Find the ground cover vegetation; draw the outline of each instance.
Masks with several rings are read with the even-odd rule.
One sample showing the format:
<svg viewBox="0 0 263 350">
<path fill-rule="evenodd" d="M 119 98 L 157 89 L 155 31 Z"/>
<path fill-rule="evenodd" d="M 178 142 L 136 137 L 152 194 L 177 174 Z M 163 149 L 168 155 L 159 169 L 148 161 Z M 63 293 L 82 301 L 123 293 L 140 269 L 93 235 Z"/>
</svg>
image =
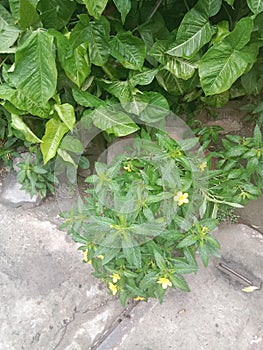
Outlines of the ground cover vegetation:
<svg viewBox="0 0 263 350">
<path fill-rule="evenodd" d="M 78 165 L 88 168 L 89 162 L 83 155 L 85 146 L 73 131 L 80 122 L 88 128 L 96 127 L 103 132 L 107 141 L 136 133 L 134 144 L 128 155 L 124 152 L 111 164 L 95 163 L 95 174 L 86 179 L 89 186 L 85 202 L 79 200 L 79 206 L 64 214 L 65 226 L 84 253 L 84 261 L 93 265 L 96 276 L 104 281 L 113 295 L 119 295 L 123 306 L 129 297 L 140 301 L 156 296 L 161 302 L 168 287 L 189 290 L 183 275 L 197 271 L 196 252 L 206 266 L 210 255 L 218 255 L 219 244 L 210 233 L 229 209 L 238 207 L 260 195 L 263 184 L 262 104 L 261 99 L 263 84 L 262 73 L 263 1 L 257 0 L 111 0 L 0 0 L 0 157 L 5 166 L 12 168 L 12 159 L 17 156 L 19 150 L 27 150 L 35 156 L 29 156 L 19 164 L 18 179 L 31 194 L 37 193 L 43 197 L 56 186 L 55 163 L 65 167 L 69 181 L 75 182 Z M 155 125 L 162 125 L 168 114 L 185 114 L 191 127 L 191 117 L 197 108 L 223 107 L 229 100 L 253 95 L 253 103 L 245 107 L 253 114 L 254 134 L 248 138 L 231 134 L 219 139 L 219 129 L 203 126 L 194 127 L 195 136 L 180 142 L 172 139 Z"/>
</svg>

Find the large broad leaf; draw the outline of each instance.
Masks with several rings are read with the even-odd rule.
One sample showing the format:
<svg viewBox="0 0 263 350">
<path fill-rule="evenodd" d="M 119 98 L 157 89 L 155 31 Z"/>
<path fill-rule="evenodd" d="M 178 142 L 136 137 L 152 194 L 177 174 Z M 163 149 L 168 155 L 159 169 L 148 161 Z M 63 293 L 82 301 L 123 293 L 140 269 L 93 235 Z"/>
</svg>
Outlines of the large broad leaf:
<svg viewBox="0 0 263 350">
<path fill-rule="evenodd" d="M 1 86 L 0 84 L 0 99 L 6 100 L 8 101 L 19 110 L 23 111 L 25 112 L 21 114 L 28 114 L 28 112 L 33 115 L 39 116 L 39 117 L 43 118 L 47 118 L 49 117 L 50 107 L 48 103 L 44 106 L 40 105 L 38 102 L 34 101 L 29 97 L 22 92 L 24 91 L 17 90 L 12 88 L 6 84 L 2 84 Z"/>
<path fill-rule="evenodd" d="M 22 30 L 24 30 L 39 21 L 39 16 L 36 10 L 36 3 L 39 1 L 27 0 L 20 0 L 19 13 L 19 24 Z"/>
<path fill-rule="evenodd" d="M 247 3 L 249 7 L 253 13 L 258 14 L 262 12 L 263 10 L 263 0 L 247 0 Z"/>
<path fill-rule="evenodd" d="M 84 4 L 85 4 L 90 15 L 94 17 L 95 19 L 99 19 L 105 8 L 107 4 L 108 0 L 83 0 Z"/>
<path fill-rule="evenodd" d="M 106 105 L 105 101 L 102 100 L 97 97 L 86 91 L 83 91 L 76 88 L 73 88 L 72 90 L 73 96 L 76 102 L 80 105 L 86 107 L 94 108 L 98 108 L 100 106 L 104 106 Z"/>
<path fill-rule="evenodd" d="M 17 49 L 15 59 L 15 68 L 14 72 L 10 74 L 10 78 L 13 84 L 29 98 L 41 106 L 45 107 L 49 99 L 56 93 L 57 73 L 55 59 L 53 53 L 53 37 L 46 32 L 41 30 L 37 30 L 30 35 L 21 46 Z"/>
<path fill-rule="evenodd" d="M 121 14 L 121 19 L 123 24 L 125 21 L 126 17 L 130 11 L 131 9 L 131 0 L 113 0 L 114 3 L 118 10 Z"/>
<path fill-rule="evenodd" d="M 131 69 L 129 76 L 129 80 L 130 84 L 134 87 L 137 85 L 147 85 L 151 83 L 154 79 L 159 70 L 158 68 L 154 69 L 150 69 L 146 68 L 148 69 L 144 69 L 140 72 L 132 71 Z"/>
<path fill-rule="evenodd" d="M 130 69 L 139 70 L 142 68 L 146 54 L 146 49 L 145 45 L 141 39 L 132 35 L 129 31 L 124 33 L 119 33 L 110 41 L 111 55 L 114 57 L 126 68 Z"/>
<path fill-rule="evenodd" d="M 248 65 L 255 62 L 258 52 L 258 47 L 254 45 L 246 45 L 250 38 L 251 33 L 253 29 L 253 20 L 251 17 L 247 17 L 240 20 L 233 31 L 220 43 L 215 45 L 209 49 L 199 62 L 199 72 L 202 88 L 207 96 L 221 93 L 229 89 L 234 82 L 244 73 Z"/>
<path fill-rule="evenodd" d="M 133 96 L 135 92 L 136 89 L 132 87 L 129 81 L 113 81 L 113 82 L 105 80 L 100 80 L 102 81 L 98 81 L 99 85 L 108 92 L 119 99 L 121 103 L 130 102 L 133 100 Z"/>
<path fill-rule="evenodd" d="M 90 22 L 89 17 L 83 14 L 81 14 L 77 23 L 70 35 L 70 43 L 73 49 L 83 43 L 88 44 L 88 48 L 90 60 L 92 64 L 99 66 L 103 66 L 107 62 L 109 55 L 110 25 L 107 19 L 103 15 L 99 20 Z"/>
<path fill-rule="evenodd" d="M 65 103 L 66 104 L 58 105 L 56 103 L 54 107 L 59 117 L 65 124 L 69 130 L 72 130 L 75 125 L 76 120 L 75 117 L 75 113 L 74 108 L 71 104 Z"/>
<path fill-rule="evenodd" d="M 167 53 L 171 55 L 180 57 L 189 58 L 193 57 L 204 45 L 210 41 L 215 31 L 211 25 L 209 21 L 209 17 L 216 15 L 219 10 L 221 6 L 221 0 L 199 0 L 197 4 L 186 14 L 182 21 L 178 30 L 175 43 L 173 43 Z"/>
<path fill-rule="evenodd" d="M 186 60 L 181 58 L 175 57 L 171 57 L 169 58 L 168 58 L 164 68 L 169 71 L 173 74 L 178 78 L 180 79 L 187 80 L 191 78 L 194 74 L 197 67 L 197 65 L 194 61 L 190 60 Z"/>
<path fill-rule="evenodd" d="M 59 120 L 54 118 L 53 118 L 47 122 L 46 127 L 45 134 L 42 139 L 43 142 L 41 143 L 40 147 L 43 155 L 44 163 L 46 163 L 56 155 L 57 151 L 58 148 L 63 137 L 68 131 L 69 130 L 65 124 Z"/>
<path fill-rule="evenodd" d="M 57 48 L 58 52 L 58 57 L 62 67 L 69 79 L 75 83 L 79 88 L 88 76 L 90 72 L 90 65 L 89 58 L 87 52 L 87 44 L 81 44 L 76 47 L 72 47 L 70 40 L 66 36 L 59 32 L 54 30 L 49 30 L 50 34 L 54 35 L 56 39 Z"/>
<path fill-rule="evenodd" d="M 101 19 L 95 22 L 90 22 L 90 25 L 87 27 L 86 32 L 89 51 L 89 55 L 91 63 L 98 66 L 103 66 L 107 62 L 109 55 L 109 32 L 110 30 L 109 23 L 105 17 L 102 17 Z"/>
<path fill-rule="evenodd" d="M 19 33 L 19 29 L 14 25 L 14 21 L 12 17 L 8 11 L 1 5 L 0 6 L 0 52 L 4 52 L 10 48 L 15 42 L 17 40 Z"/>
<path fill-rule="evenodd" d="M 63 28 L 68 22 L 72 15 L 74 11 L 76 6 L 75 1 L 71 0 L 40 0 L 37 6 L 41 13 L 41 16 L 40 16 L 45 28 L 54 28 L 59 30 Z"/>
<path fill-rule="evenodd" d="M 130 134 L 138 130 L 139 128 L 132 120 L 128 115 L 124 113 L 113 108 L 107 107 L 109 108 L 100 107 L 94 111 L 91 115 L 94 125 L 100 129 L 105 131 L 109 133 L 112 133 L 117 136 L 125 136 Z"/>
<path fill-rule="evenodd" d="M 179 96 L 191 91 L 195 88 L 198 83 L 197 75 L 193 75 L 190 79 L 186 80 L 181 79 L 176 77 L 175 75 L 170 72 L 166 70 L 163 70 L 158 73 L 156 77 L 159 84 L 168 92 L 175 95 Z"/>
<path fill-rule="evenodd" d="M 31 130 L 26 124 L 21 117 L 15 114 L 11 114 L 12 122 L 11 124 L 13 128 L 22 132 L 26 139 L 28 141 L 32 143 L 40 143 L 42 142 Z"/>
</svg>

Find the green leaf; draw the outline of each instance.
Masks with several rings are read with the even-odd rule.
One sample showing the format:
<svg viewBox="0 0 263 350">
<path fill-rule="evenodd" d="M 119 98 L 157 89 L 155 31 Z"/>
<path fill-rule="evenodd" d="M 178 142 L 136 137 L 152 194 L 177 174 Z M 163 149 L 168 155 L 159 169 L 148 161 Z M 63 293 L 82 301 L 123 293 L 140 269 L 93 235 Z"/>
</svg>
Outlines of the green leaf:
<svg viewBox="0 0 263 350">
<path fill-rule="evenodd" d="M 169 275 L 169 278 L 173 285 L 175 287 L 188 292 L 190 291 L 190 289 L 187 283 L 183 277 L 184 276 L 182 276 L 178 274 L 173 274 L 175 275 Z"/>
<path fill-rule="evenodd" d="M 71 0 L 40 0 L 37 7 L 41 14 L 40 17 L 43 24 L 45 28 L 53 28 L 59 30 L 63 28 L 68 22 L 72 15 L 74 11 L 76 6 L 75 1 Z"/>
<path fill-rule="evenodd" d="M 128 262 L 128 263 L 137 268 L 141 268 L 141 261 L 142 257 L 141 256 L 141 252 L 140 248 L 130 235 L 127 235 L 122 241 L 122 247 L 124 255 Z"/>
<path fill-rule="evenodd" d="M 16 41 L 19 35 L 19 29 L 14 25 L 14 21 L 12 17 L 8 11 L 0 4 L 0 52 L 4 52 L 10 48 Z"/>
<path fill-rule="evenodd" d="M 90 65 L 89 58 L 87 52 L 87 43 L 78 45 L 76 48 L 73 47 L 71 42 L 66 36 L 59 32 L 54 30 L 49 30 L 49 33 L 55 36 L 56 40 L 58 56 L 60 63 L 66 74 L 68 78 L 72 81 L 79 87 L 80 87 L 90 73 Z"/>
<path fill-rule="evenodd" d="M 183 60 L 185 59 L 174 57 L 176 58 L 171 57 L 169 58 L 168 58 L 164 68 L 169 71 L 173 74 L 178 78 L 182 79 L 187 80 L 193 76 L 197 67 L 196 63 L 190 60 Z"/>
<path fill-rule="evenodd" d="M 22 118 L 20 116 L 13 114 L 11 116 L 12 121 L 11 126 L 17 130 L 18 130 L 23 133 L 24 137 L 25 135 L 26 140 L 32 143 L 40 143 L 42 142 L 31 130 L 24 122 Z"/>
<path fill-rule="evenodd" d="M 168 115 L 170 110 L 168 102 L 165 97 L 161 94 L 157 92 L 151 91 L 147 92 L 147 91 L 140 95 L 139 94 L 141 100 L 146 104 L 145 106 L 139 115 L 139 119 L 147 123 L 153 123 L 164 119 Z"/>
<path fill-rule="evenodd" d="M 108 0 L 83 0 L 84 4 L 85 4 L 88 11 L 90 15 L 94 17 L 95 19 L 99 19 L 103 12 L 106 7 Z"/>
<path fill-rule="evenodd" d="M 132 120 L 128 115 L 120 111 L 115 110 L 110 108 L 98 107 L 93 113 L 92 111 L 91 117 L 95 126 L 102 130 L 106 131 L 108 133 L 113 133 L 114 135 L 119 137 L 128 135 L 138 130 L 139 128 Z"/>
<path fill-rule="evenodd" d="M 157 68 L 155 69 L 143 69 L 142 72 L 130 71 L 129 77 L 129 81 L 131 85 L 131 86 L 135 87 L 137 85 L 149 85 L 153 80 L 158 72 L 159 69 Z"/>
<path fill-rule="evenodd" d="M 142 68 L 146 54 L 146 49 L 145 45 L 141 39 L 137 37 L 133 36 L 131 32 L 126 32 L 122 33 L 118 33 L 110 42 L 111 55 L 115 58 L 126 68 L 130 69 L 139 70 Z"/>
<path fill-rule="evenodd" d="M 161 255 L 157 250 L 154 250 L 154 258 L 158 267 L 160 268 L 158 269 L 165 270 L 166 270 L 166 264 L 164 259 Z"/>
<path fill-rule="evenodd" d="M 40 29 L 31 33 L 22 45 L 17 49 L 15 57 L 15 68 L 13 73 L 10 73 L 10 78 L 13 84 L 29 98 L 34 101 L 39 105 L 45 107 L 49 99 L 56 93 L 57 73 L 55 59 L 53 53 L 53 37 L 46 32 Z"/>
<path fill-rule="evenodd" d="M 57 113 L 59 117 L 65 124 L 69 130 L 72 130 L 75 125 L 76 120 L 75 118 L 75 114 L 74 107 L 70 104 L 66 103 L 61 105 L 56 104 L 55 103 L 54 108 Z"/>
<path fill-rule="evenodd" d="M 195 244 L 198 240 L 198 237 L 195 235 L 190 235 L 186 237 L 175 247 L 179 249 L 183 248 L 188 247 Z"/>
<path fill-rule="evenodd" d="M 199 0 L 195 6 L 186 14 L 178 30 L 175 43 L 172 44 L 167 52 L 169 55 L 187 58 L 193 57 L 204 45 L 210 41 L 215 31 L 209 22 L 209 17 L 215 16 L 220 9 L 221 5 L 221 0 Z"/>
<path fill-rule="evenodd" d="M 253 20 L 250 16 L 246 18 L 242 18 L 237 24 L 234 30 L 221 42 L 211 47 L 201 59 L 199 62 L 199 72 L 202 88 L 207 96 L 221 93 L 229 89 L 232 85 L 245 71 L 248 65 L 249 64 L 255 62 L 258 52 L 258 48 L 255 46 L 246 46 L 250 38 L 253 28 Z"/>
<path fill-rule="evenodd" d="M 102 100 L 97 97 L 86 91 L 83 91 L 79 89 L 75 88 L 72 89 L 73 96 L 76 102 L 80 105 L 85 107 L 96 108 L 100 107 L 101 106 L 106 106 L 106 103 Z"/>
<path fill-rule="evenodd" d="M 65 124 L 59 120 L 52 118 L 47 122 L 46 127 L 45 134 L 42 139 L 43 142 L 41 143 L 40 147 L 43 155 L 44 163 L 45 164 L 56 155 L 57 150 L 63 137 L 68 131 L 69 130 Z"/>
<path fill-rule="evenodd" d="M 64 150 L 78 154 L 83 152 L 84 150 L 84 148 L 82 144 L 79 139 L 73 136 L 67 135 L 63 138 L 63 139 L 61 143 L 60 148 Z"/>
<path fill-rule="evenodd" d="M 97 21 L 90 23 L 86 30 L 87 39 L 90 59 L 91 63 L 97 66 L 103 66 L 107 62 L 109 55 L 110 50 L 109 45 L 110 36 L 109 38 L 110 27 L 109 23 L 105 17 L 101 17 L 101 19 Z"/>
<path fill-rule="evenodd" d="M 38 116 L 42 118 L 49 118 L 50 107 L 47 103 L 45 106 L 41 106 L 38 102 L 34 101 L 21 91 L 20 90 L 16 90 L 12 88 L 6 84 L 2 84 L 1 86 L 0 84 L 0 98 L 4 100 L 8 100 L 10 102 L 18 109 L 24 111 L 24 114 L 28 114 L 28 112 L 34 115 Z"/>
<path fill-rule="evenodd" d="M 58 148 L 57 151 L 58 155 L 67 163 L 69 163 L 73 165 L 75 169 L 76 167 L 77 169 L 77 165 L 76 164 L 68 152 L 60 148 Z"/>
<path fill-rule="evenodd" d="M 102 80 L 98 82 L 101 87 L 111 94 L 119 99 L 121 103 L 130 102 L 134 101 L 133 100 L 133 93 L 137 90 L 131 86 L 129 82 L 130 81 L 117 81 L 111 82 L 106 80 Z"/>
<path fill-rule="evenodd" d="M 131 0 L 113 0 L 114 3 L 119 12 L 120 12 L 121 16 L 122 23 L 124 24 L 126 17 L 130 11 L 131 9 Z"/>
<path fill-rule="evenodd" d="M 20 0 L 20 5 L 19 10 L 20 8 L 19 19 L 19 23 L 22 30 L 24 30 L 38 22 L 40 21 L 39 16 L 36 10 L 36 5 L 37 1 L 27 0 Z"/>
<path fill-rule="evenodd" d="M 247 0 L 247 3 L 250 9 L 254 14 L 258 14 L 262 12 L 263 10 L 263 0 Z"/>
</svg>

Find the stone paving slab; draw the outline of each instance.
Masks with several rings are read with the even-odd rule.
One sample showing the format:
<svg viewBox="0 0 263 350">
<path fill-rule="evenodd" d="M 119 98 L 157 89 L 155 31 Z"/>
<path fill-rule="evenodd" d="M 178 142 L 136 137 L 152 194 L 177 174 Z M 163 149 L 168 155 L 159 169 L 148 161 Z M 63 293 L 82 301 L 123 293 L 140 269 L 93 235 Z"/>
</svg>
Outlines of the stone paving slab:
<svg viewBox="0 0 263 350">
<path fill-rule="evenodd" d="M 130 316 L 123 321 L 100 346 L 97 350 L 168 350 L 172 349 L 189 350 L 263 350 L 263 294 L 262 289 L 251 293 L 246 293 L 241 290 L 248 285 L 238 278 L 218 268 L 218 263 L 223 262 L 239 273 L 245 276 L 258 286 L 263 282 L 263 236 L 257 232 L 244 225 L 222 225 L 215 233 L 222 246 L 221 259 L 213 258 L 208 268 L 203 268 L 200 264 L 200 271 L 195 275 L 188 275 L 187 280 L 191 289 L 190 293 L 170 290 L 162 305 L 152 299 L 148 304 L 142 302 L 131 312 Z"/>
<path fill-rule="evenodd" d="M 104 333 L 123 310 L 118 300 L 110 297 L 106 291 L 91 274 L 92 270 L 87 264 L 82 264 L 82 253 L 77 250 L 77 246 L 64 232 L 60 231 L 48 221 L 39 221 L 33 211 L 20 208 L 11 208 L 0 205 L 0 225 L 1 229 L 0 242 L 0 350 L 88 350 L 100 335 Z"/>
</svg>

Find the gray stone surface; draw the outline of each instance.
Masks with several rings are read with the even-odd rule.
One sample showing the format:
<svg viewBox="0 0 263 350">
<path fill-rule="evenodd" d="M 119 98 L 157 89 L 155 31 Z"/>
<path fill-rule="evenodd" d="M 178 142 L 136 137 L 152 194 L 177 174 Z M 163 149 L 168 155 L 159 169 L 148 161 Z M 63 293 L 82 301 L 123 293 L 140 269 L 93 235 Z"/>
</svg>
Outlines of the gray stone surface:
<svg viewBox="0 0 263 350">
<path fill-rule="evenodd" d="M 35 194 L 32 198 L 29 193 L 24 190 L 21 189 L 21 184 L 17 181 L 16 177 L 16 173 L 8 173 L 4 178 L 2 183 L 0 195 L 0 202 L 8 204 L 15 207 L 18 207 L 27 203 L 28 207 L 31 203 L 31 206 L 40 202 L 40 198 L 36 195 Z"/>
<path fill-rule="evenodd" d="M 256 229 L 263 233 L 263 196 L 261 196 L 261 197 L 255 200 L 253 200 L 249 201 L 247 205 L 243 208 L 236 210 L 237 214 L 240 215 L 242 221 L 250 225 Z"/>
<path fill-rule="evenodd" d="M 180 291 L 170 290 L 163 304 L 159 305 L 156 301 L 152 300 L 147 304 L 142 302 L 134 309 L 129 318 L 124 320 L 101 345 L 97 350 L 167 350 L 171 349 L 192 350 L 200 349 L 215 350 L 263 350 L 263 296 L 262 289 L 251 293 L 246 293 L 241 290 L 247 284 L 218 268 L 218 262 L 223 262 L 258 285 L 263 281 L 263 236 L 244 225 L 221 226 L 215 233 L 222 246 L 221 259 L 213 259 L 207 269 L 200 266 L 200 270 L 197 275 L 188 275 L 187 279 L 191 289 L 191 293 L 185 293 Z"/>
<path fill-rule="evenodd" d="M 48 221 L 40 221 L 32 210 L 14 209 L 0 205 L 0 225 L 1 229 L 0 264 L 0 350 L 88 350 L 99 335 L 105 331 L 122 311 L 119 301 L 109 296 L 107 291 L 91 276 L 92 271 L 88 264 L 82 264 L 82 253 L 77 250 L 77 245 L 69 239 L 64 232 L 60 231 Z"/>
<path fill-rule="evenodd" d="M 58 230 L 49 220 L 54 221 L 60 209 L 60 204 L 51 198 L 34 209 L 11 208 L 0 204 L 0 225 L 1 229 L 0 262 L 0 350 L 145 350 L 198 350 L 263 350 L 263 298 L 262 289 L 247 294 L 241 290 L 248 284 L 219 267 L 219 261 L 224 263 L 253 282 L 258 287 L 263 281 L 263 235 L 245 225 L 222 225 L 214 233 L 222 245 L 221 258 L 213 258 L 207 270 L 200 265 L 200 271 L 195 275 L 188 275 L 187 280 L 191 289 L 191 293 L 169 290 L 162 306 L 152 299 L 149 303 L 140 302 L 134 308 L 127 311 L 121 307 L 118 299 L 110 296 L 105 288 L 91 275 L 92 271 L 90 266 L 82 263 L 82 253 L 77 250 L 77 245 L 63 232 Z"/>
</svg>

